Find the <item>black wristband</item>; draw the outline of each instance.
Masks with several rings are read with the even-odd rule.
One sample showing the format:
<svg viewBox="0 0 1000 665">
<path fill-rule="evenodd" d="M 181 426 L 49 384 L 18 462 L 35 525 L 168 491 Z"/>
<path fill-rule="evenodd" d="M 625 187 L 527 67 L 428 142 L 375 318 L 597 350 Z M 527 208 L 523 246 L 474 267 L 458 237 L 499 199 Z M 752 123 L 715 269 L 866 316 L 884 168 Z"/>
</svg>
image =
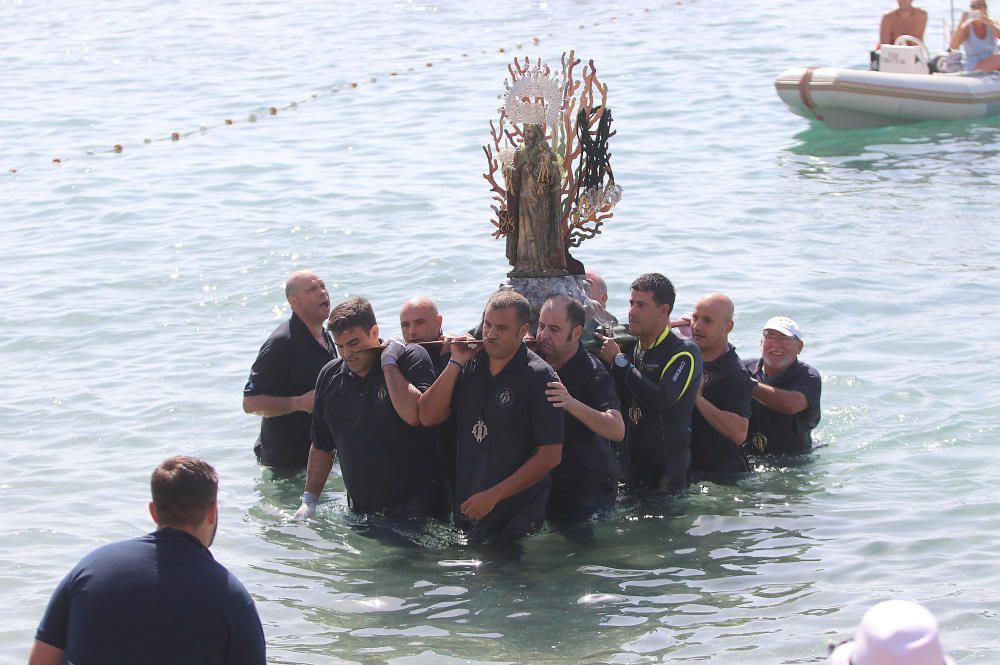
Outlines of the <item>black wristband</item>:
<svg viewBox="0 0 1000 665">
<path fill-rule="evenodd" d="M 463 371 L 464 370 L 464 366 L 462 364 L 455 360 L 451 358 L 449 358 L 448 363 L 449 365 L 454 364 L 457 368 L 458 366 L 459 371 Z"/>
</svg>

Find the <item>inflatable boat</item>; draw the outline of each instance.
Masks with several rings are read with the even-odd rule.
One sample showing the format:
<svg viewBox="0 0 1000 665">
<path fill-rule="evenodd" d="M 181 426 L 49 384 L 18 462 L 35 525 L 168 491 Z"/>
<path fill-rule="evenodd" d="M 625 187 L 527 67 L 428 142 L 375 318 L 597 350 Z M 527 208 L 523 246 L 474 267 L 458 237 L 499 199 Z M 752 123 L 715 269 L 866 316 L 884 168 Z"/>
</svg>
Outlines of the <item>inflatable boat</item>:
<svg viewBox="0 0 1000 665">
<path fill-rule="evenodd" d="M 775 82 L 776 92 L 793 113 L 811 119 L 817 119 L 834 129 L 853 129 L 870 128 L 929 120 L 965 120 L 982 118 L 1000 113 L 1000 73 L 910 74 L 839 68 L 809 68 L 789 68 L 781 73 Z"/>
</svg>

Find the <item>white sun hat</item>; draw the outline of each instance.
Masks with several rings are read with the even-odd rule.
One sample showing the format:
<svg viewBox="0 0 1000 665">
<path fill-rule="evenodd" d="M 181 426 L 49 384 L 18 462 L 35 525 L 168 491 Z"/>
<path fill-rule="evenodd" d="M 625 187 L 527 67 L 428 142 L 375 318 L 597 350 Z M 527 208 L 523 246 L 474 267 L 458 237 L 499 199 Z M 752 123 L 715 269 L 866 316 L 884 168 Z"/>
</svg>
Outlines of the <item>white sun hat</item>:
<svg viewBox="0 0 1000 665">
<path fill-rule="evenodd" d="M 830 656 L 828 665 L 955 665 L 953 660 L 945 654 L 940 641 L 937 621 L 931 612 L 917 603 L 900 600 L 890 600 L 878 604 L 869 609 L 864 616 L 853 640 L 837 647 Z"/>
</svg>

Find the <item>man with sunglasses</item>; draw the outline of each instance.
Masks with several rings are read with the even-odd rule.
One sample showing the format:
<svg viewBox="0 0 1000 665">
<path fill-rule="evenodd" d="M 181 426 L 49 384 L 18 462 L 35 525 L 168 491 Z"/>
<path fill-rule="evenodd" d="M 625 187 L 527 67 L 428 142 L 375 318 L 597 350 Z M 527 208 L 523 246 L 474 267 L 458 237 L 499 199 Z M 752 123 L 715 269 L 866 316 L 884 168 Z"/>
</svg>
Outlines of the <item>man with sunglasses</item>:
<svg viewBox="0 0 1000 665">
<path fill-rule="evenodd" d="M 768 320 L 763 329 L 761 343 L 761 357 L 744 361 L 753 385 L 750 422 L 747 451 L 758 454 L 790 454 L 806 452 L 812 447 L 811 432 L 820 421 L 821 378 L 817 370 L 797 359 L 804 346 L 800 327 L 790 318 L 779 316 Z"/>
</svg>

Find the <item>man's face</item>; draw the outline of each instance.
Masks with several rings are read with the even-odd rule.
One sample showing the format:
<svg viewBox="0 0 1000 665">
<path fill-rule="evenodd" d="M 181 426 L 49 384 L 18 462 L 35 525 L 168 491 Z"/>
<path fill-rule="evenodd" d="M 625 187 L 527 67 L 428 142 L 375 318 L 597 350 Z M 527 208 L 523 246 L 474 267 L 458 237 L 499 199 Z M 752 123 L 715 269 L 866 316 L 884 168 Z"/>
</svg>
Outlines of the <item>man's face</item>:
<svg viewBox="0 0 1000 665">
<path fill-rule="evenodd" d="M 320 325 L 330 314 L 330 299 L 325 283 L 316 274 L 305 274 L 297 277 L 293 287 L 294 291 L 288 300 L 293 310 L 307 323 Z"/>
<path fill-rule="evenodd" d="M 692 338 L 701 350 L 713 350 L 726 346 L 728 342 L 728 334 L 732 327 L 732 322 L 727 313 L 726 308 L 722 303 L 715 301 L 703 301 L 697 303 L 691 317 L 691 324 Z"/>
<path fill-rule="evenodd" d="M 639 336 L 655 334 L 664 324 L 669 322 L 669 314 L 670 308 L 668 304 L 657 305 L 654 301 L 652 292 L 632 290 L 630 295 L 628 317 L 630 331 L 634 334 Z"/>
<path fill-rule="evenodd" d="M 370 331 L 365 331 L 362 326 L 356 326 L 334 336 L 334 342 L 340 355 L 350 370 L 354 373 L 362 376 L 366 375 L 379 359 L 379 353 L 365 350 L 378 345 L 378 326 L 373 326 Z"/>
<path fill-rule="evenodd" d="M 537 343 L 536 352 L 543 358 L 549 361 L 567 361 L 577 350 L 580 336 L 582 332 L 582 327 L 578 326 L 573 327 L 568 319 L 564 306 L 547 304 L 542 307 L 539 316 L 536 337 Z"/>
<path fill-rule="evenodd" d="M 803 347 L 803 343 L 798 338 L 773 330 L 763 330 L 761 344 L 762 357 L 766 367 L 776 371 L 782 371 L 791 365 L 796 359 Z"/>
<path fill-rule="evenodd" d="M 400 312 L 400 327 L 404 340 L 408 343 L 424 342 L 436 340 L 441 337 L 441 325 L 444 318 L 437 314 L 432 307 L 424 305 L 416 305 L 406 304 Z"/>
<path fill-rule="evenodd" d="M 505 359 L 517 351 L 528 328 L 528 324 L 518 325 L 515 307 L 500 308 L 488 307 L 484 314 L 483 329 L 484 349 L 490 358 L 499 359 Z"/>
</svg>

